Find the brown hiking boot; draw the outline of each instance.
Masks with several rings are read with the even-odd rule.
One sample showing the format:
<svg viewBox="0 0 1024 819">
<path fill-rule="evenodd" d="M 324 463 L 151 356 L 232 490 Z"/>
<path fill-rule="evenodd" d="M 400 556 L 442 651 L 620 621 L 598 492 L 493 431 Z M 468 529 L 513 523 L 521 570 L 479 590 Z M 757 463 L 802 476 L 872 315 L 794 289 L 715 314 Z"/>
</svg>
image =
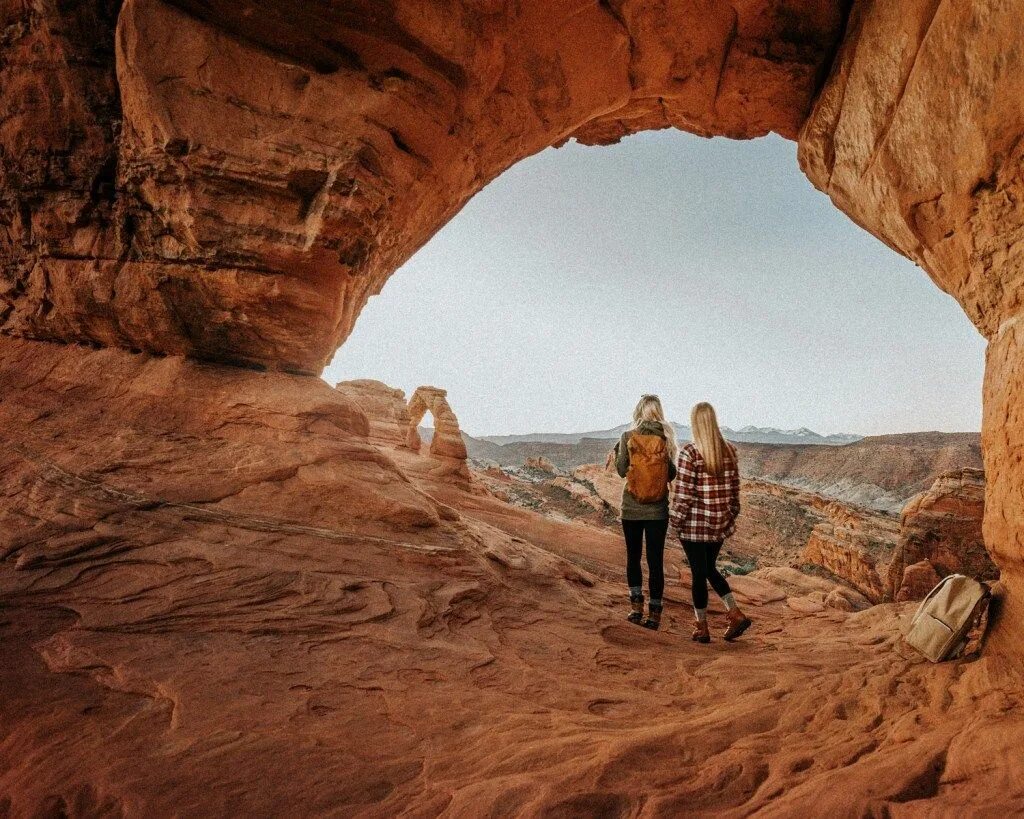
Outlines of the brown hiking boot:
<svg viewBox="0 0 1024 819">
<path fill-rule="evenodd" d="M 725 641 L 731 641 L 736 639 L 740 636 L 752 625 L 752 621 L 748 618 L 737 608 L 727 612 L 728 627 L 724 635 Z"/>
<path fill-rule="evenodd" d="M 711 639 L 706 619 L 705 621 L 695 621 L 694 628 L 691 638 L 694 641 L 702 643 L 710 643 Z"/>
<path fill-rule="evenodd" d="M 643 624 L 644 604 L 645 599 L 642 595 L 630 598 L 631 611 L 627 618 L 629 622 L 639 625 Z"/>
</svg>

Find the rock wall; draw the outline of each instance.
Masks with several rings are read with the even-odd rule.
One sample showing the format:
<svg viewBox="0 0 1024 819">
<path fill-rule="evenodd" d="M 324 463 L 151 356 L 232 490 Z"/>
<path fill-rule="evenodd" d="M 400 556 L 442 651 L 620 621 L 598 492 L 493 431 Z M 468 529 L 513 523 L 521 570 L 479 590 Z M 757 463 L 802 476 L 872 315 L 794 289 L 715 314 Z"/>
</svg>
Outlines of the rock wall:
<svg viewBox="0 0 1024 819">
<path fill-rule="evenodd" d="M 839 525 L 829 522 L 819 523 L 813 528 L 802 555 L 806 561 L 819 566 L 849 583 L 874 604 L 891 599 L 885 580 L 887 566 L 892 557 L 897 528 L 895 522 L 883 527 Z"/>
</svg>

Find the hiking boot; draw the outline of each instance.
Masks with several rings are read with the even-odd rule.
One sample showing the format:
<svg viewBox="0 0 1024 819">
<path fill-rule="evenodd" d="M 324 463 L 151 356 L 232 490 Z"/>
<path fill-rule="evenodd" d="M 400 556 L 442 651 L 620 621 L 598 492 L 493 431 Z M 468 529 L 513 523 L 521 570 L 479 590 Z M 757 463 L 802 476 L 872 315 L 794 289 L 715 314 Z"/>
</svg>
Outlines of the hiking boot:
<svg viewBox="0 0 1024 819">
<path fill-rule="evenodd" d="M 643 627 L 652 630 L 658 630 L 661 622 L 661 616 L 663 608 L 661 605 L 655 605 L 651 604 L 649 608 L 648 618 L 642 623 Z"/>
<path fill-rule="evenodd" d="M 748 618 L 737 608 L 727 612 L 728 627 L 724 635 L 725 641 L 731 641 L 736 639 L 740 636 L 752 625 L 752 621 Z"/>
<path fill-rule="evenodd" d="M 710 643 L 711 639 L 706 619 L 705 621 L 695 621 L 694 625 L 694 629 L 690 638 L 694 641 L 706 644 Z"/>
<path fill-rule="evenodd" d="M 635 597 L 630 596 L 631 611 L 627 618 L 629 622 L 639 625 L 643 624 L 644 616 L 644 599 L 643 594 Z"/>
</svg>

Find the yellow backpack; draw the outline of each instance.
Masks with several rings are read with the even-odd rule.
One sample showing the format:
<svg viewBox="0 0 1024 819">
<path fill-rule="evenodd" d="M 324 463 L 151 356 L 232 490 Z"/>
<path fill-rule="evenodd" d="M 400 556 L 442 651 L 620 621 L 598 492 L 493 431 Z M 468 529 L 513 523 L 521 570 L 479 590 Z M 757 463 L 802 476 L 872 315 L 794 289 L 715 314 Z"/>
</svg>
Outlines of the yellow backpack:
<svg viewBox="0 0 1024 819">
<path fill-rule="evenodd" d="M 658 435 L 639 434 L 633 431 L 628 440 L 629 466 L 626 477 L 626 485 L 629 492 L 639 503 L 651 503 L 663 500 L 667 495 L 667 489 L 669 470 L 665 438 Z"/>
</svg>

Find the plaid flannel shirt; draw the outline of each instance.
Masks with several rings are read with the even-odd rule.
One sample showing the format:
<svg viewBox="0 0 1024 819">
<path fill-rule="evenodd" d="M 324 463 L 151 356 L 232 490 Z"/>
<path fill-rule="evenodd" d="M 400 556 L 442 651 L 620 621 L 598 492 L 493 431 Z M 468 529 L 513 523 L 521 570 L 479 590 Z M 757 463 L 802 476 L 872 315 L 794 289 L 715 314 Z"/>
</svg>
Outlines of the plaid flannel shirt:
<svg viewBox="0 0 1024 819">
<path fill-rule="evenodd" d="M 735 448 L 729 444 L 733 457 L 719 478 L 709 474 L 699 450 L 693 443 L 689 443 L 680 449 L 677 464 L 677 477 L 671 488 L 670 501 L 670 524 L 682 540 L 705 542 L 721 541 L 735 532 L 735 522 L 740 510 L 739 486 L 740 480 Z"/>
</svg>

